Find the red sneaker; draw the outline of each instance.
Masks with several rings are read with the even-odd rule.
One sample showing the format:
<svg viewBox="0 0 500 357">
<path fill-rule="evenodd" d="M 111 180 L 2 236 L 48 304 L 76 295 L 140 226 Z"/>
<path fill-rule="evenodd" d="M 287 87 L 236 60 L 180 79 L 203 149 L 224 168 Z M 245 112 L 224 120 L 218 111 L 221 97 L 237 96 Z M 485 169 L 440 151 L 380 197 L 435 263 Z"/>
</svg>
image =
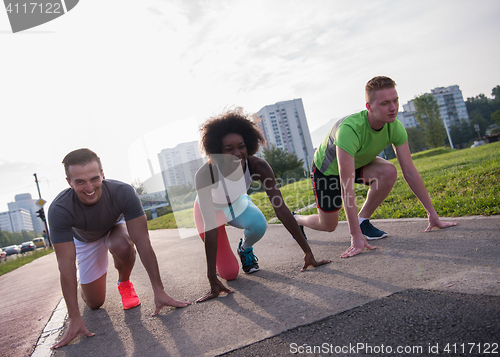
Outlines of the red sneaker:
<svg viewBox="0 0 500 357">
<path fill-rule="evenodd" d="M 122 303 L 125 310 L 130 309 L 139 305 L 140 305 L 140 301 L 136 293 L 132 283 L 129 281 L 125 281 L 127 282 L 120 282 L 118 286 L 118 289 L 122 299 Z"/>
</svg>

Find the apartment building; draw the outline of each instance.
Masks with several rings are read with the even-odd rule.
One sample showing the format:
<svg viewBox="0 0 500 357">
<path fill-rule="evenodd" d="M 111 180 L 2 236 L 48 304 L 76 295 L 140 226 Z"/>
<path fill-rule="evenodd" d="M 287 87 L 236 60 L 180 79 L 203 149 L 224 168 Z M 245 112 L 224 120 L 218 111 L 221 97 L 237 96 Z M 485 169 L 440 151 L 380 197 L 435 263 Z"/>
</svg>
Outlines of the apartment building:
<svg viewBox="0 0 500 357">
<path fill-rule="evenodd" d="M 451 126 L 460 124 L 460 120 L 469 120 L 468 114 L 461 90 L 460 90 L 458 85 L 454 85 L 447 87 L 438 87 L 431 90 L 431 93 L 438 102 L 440 114 L 441 118 L 447 129 Z M 415 107 L 412 99 L 409 102 L 403 105 L 403 112 L 398 112 L 398 118 L 406 128 L 419 126 L 415 116 Z"/>
<path fill-rule="evenodd" d="M 194 183 L 195 172 L 204 164 L 198 148 L 198 141 L 193 141 L 191 142 L 179 144 L 173 148 L 164 149 L 158 154 L 158 158 L 165 188 L 172 186 L 192 184 Z"/>
<path fill-rule="evenodd" d="M 256 113 L 256 121 L 268 145 L 273 145 L 290 153 L 294 153 L 300 159 L 304 160 L 304 169 L 308 170 L 313 159 L 314 154 L 314 150 L 302 100 L 301 98 L 286 101 L 278 102 L 274 104 L 265 106 Z"/>
<path fill-rule="evenodd" d="M 31 215 L 29 210 L 22 208 L 17 209 L 4 212 L 0 212 L 0 230 L 9 232 L 34 231 Z"/>
<path fill-rule="evenodd" d="M 37 216 L 37 211 L 41 208 L 35 203 L 39 200 L 33 199 L 30 193 L 22 193 L 24 194 L 19 194 L 15 196 L 15 201 L 8 203 L 9 212 L 13 212 L 18 210 L 22 208 L 28 211 L 30 215 L 32 224 L 30 225 L 32 226 L 31 230 L 33 230 L 37 233 L 42 233 L 45 228 L 44 222 Z"/>
</svg>

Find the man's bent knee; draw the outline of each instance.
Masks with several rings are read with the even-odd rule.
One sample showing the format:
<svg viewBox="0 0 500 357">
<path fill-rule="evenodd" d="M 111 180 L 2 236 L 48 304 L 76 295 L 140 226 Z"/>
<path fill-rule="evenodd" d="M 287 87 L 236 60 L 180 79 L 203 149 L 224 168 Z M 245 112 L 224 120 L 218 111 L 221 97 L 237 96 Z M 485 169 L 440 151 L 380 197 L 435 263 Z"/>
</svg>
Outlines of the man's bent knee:
<svg viewBox="0 0 500 357">
<path fill-rule="evenodd" d="M 397 170 L 395 166 L 391 163 L 392 164 L 387 166 L 389 166 L 386 171 L 386 174 L 385 174 L 388 181 L 393 183 L 396 181 L 397 177 Z"/>
<path fill-rule="evenodd" d="M 120 225 L 115 226 L 108 239 L 108 248 L 113 257 L 116 257 L 120 260 L 127 259 L 133 255 L 135 256 L 135 247 L 129 236 L 125 226 L 120 224 Z"/>
<path fill-rule="evenodd" d="M 339 222 L 322 222 L 323 231 L 330 232 L 334 232 L 337 227 L 338 223 Z"/>
<path fill-rule="evenodd" d="M 111 245 L 109 246 L 109 250 L 113 257 L 117 257 L 120 260 L 126 259 L 133 255 L 135 256 L 135 247 L 133 243 L 128 239 L 126 240 L 122 240 L 119 242 L 115 242 Z"/>
<path fill-rule="evenodd" d="M 89 302 L 85 301 L 87 306 L 92 310 L 96 310 L 100 308 L 104 303 L 104 299 L 102 302 Z"/>
<path fill-rule="evenodd" d="M 95 310 L 99 308 L 104 304 L 105 300 L 106 278 L 106 274 L 100 278 L 88 284 L 81 284 L 81 294 L 82 298 L 86 304 L 90 309 Z"/>
<path fill-rule="evenodd" d="M 380 187 L 385 187 L 389 186 L 392 187 L 397 179 L 397 169 L 392 163 L 388 163 L 383 166 L 383 168 L 379 168 L 376 177 L 372 178 L 367 177 L 366 179 L 370 184 L 371 189 L 377 189 Z"/>
<path fill-rule="evenodd" d="M 319 218 L 319 223 L 320 229 L 321 231 L 330 232 L 334 232 L 338 225 L 338 217 L 331 217 L 333 216 L 329 214 L 327 215 L 320 215 Z"/>
<path fill-rule="evenodd" d="M 319 230 L 327 232 L 333 232 L 337 228 L 339 216 L 338 218 L 338 210 L 334 211 L 330 211 L 328 212 L 321 210 L 318 206 L 318 221 L 319 225 L 318 226 Z"/>
</svg>

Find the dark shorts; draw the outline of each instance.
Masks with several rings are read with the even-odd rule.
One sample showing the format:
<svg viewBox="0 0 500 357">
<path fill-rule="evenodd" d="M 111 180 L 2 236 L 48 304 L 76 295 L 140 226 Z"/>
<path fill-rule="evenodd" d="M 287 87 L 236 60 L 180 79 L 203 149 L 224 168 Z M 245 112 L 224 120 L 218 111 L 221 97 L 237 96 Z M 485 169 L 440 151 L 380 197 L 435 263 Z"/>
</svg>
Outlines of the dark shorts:
<svg viewBox="0 0 500 357">
<path fill-rule="evenodd" d="M 340 176 L 333 175 L 331 176 L 326 176 L 318 170 L 313 163 L 311 170 L 311 180 L 318 208 L 325 212 L 331 212 L 338 211 L 342 206 L 342 201 L 340 180 Z M 365 182 L 363 178 L 363 167 L 362 167 L 355 170 L 355 183 L 362 184 L 369 186 L 369 183 Z"/>
</svg>

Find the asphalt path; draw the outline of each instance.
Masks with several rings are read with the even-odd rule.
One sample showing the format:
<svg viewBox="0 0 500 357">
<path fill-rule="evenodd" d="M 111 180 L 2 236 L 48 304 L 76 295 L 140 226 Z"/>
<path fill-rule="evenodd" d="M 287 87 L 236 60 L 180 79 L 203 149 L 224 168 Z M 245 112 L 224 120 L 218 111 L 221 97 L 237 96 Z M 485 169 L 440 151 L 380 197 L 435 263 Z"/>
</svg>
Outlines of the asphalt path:
<svg viewBox="0 0 500 357">
<path fill-rule="evenodd" d="M 59 279 L 55 254 L 51 253 L 0 277 L 0 356 L 14 357 L 31 355 L 37 343 L 40 336 L 60 301 L 62 296 L 59 284 Z"/>
<path fill-rule="evenodd" d="M 456 227 L 424 233 L 427 221 L 423 219 L 377 220 L 372 222 L 379 228 L 388 232 L 390 236 L 375 243 L 378 248 L 348 259 L 338 258 L 349 245 L 348 225 L 342 222 L 334 233 L 318 232 L 306 229 L 310 244 L 317 259 L 333 259 L 330 264 L 301 273 L 302 252 L 281 225 L 270 225 L 263 239 L 254 247 L 261 270 L 251 275 L 242 274 L 235 280 L 226 284 L 236 291 L 227 296 L 180 309 L 166 308 L 156 317 L 150 316 L 154 309 L 153 296 L 147 275 L 139 259 L 130 277 L 143 304 L 124 312 L 116 286 L 117 274 L 110 261 L 106 302 L 101 309 L 90 311 L 80 300 L 80 309 L 89 330 L 97 334 L 92 338 L 79 337 L 70 344 L 51 353 L 44 341 L 56 341 L 64 330 L 64 313 L 56 313 L 59 317 L 50 319 L 61 296 L 55 259 L 53 254 L 20 268 L 9 284 L 26 277 L 30 268 L 42 275 L 48 292 L 25 284 L 7 296 L 4 287 L 5 281 L 11 273 L 0 277 L 0 319 L 11 324 L 21 321 L 6 337 L 1 329 L 2 356 L 26 356 L 34 350 L 33 356 L 214 356 L 218 355 L 241 356 L 331 355 L 346 356 L 381 355 L 394 356 L 479 355 L 487 349 L 492 356 L 500 354 L 500 216 L 460 218 Z M 162 230 L 150 232 L 166 290 L 176 299 L 194 301 L 208 291 L 203 244 L 191 231 Z M 3 311 L 7 305 L 13 309 L 15 299 L 33 301 L 40 296 L 53 296 L 53 300 L 35 309 L 36 315 L 22 315 L 15 311 L 8 315 Z M 241 236 L 241 230 L 228 228 L 231 245 L 235 248 Z M 50 326 L 49 333 L 41 331 L 48 320 Z M 26 329 L 38 317 L 40 324 Z M 4 303 L 5 296 L 11 301 L 8 305 Z M 398 354 L 397 347 L 404 349 Z"/>
</svg>

